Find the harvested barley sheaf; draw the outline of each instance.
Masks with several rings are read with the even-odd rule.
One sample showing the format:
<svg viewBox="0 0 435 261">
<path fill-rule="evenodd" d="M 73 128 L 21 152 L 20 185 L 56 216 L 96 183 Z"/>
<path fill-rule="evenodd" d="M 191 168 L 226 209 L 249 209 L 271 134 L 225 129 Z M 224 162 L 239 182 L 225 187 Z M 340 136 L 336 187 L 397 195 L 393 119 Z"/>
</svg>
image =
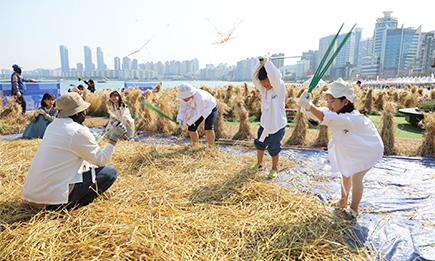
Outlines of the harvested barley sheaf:
<svg viewBox="0 0 435 261">
<path fill-rule="evenodd" d="M 298 192 L 294 189 L 271 183 L 248 168 L 254 161 L 253 157 L 242 156 L 202 146 L 166 145 L 150 143 L 146 144 L 120 141 L 110 162 L 119 172 L 118 179 L 110 189 L 93 203 L 76 211 L 34 211 L 20 196 L 26 173 L 41 140 L 32 140 L 0 141 L 0 158 L 1 162 L 0 177 L 3 189 L 0 193 L 0 260 L 7 260 L 367 260 L 364 247 L 356 249 L 346 245 L 346 239 L 352 227 L 351 223 L 336 220 L 331 214 L 331 209 L 311 195 Z M 281 163 L 293 167 L 292 162 L 283 158 Z"/>
<path fill-rule="evenodd" d="M 385 104 L 384 109 L 381 115 L 382 123 L 382 127 L 380 135 L 384 144 L 384 155 L 396 155 L 397 153 L 395 146 L 394 130 L 395 129 L 390 126 L 394 126 L 394 116 L 396 112 L 395 105 L 391 102 L 389 102 Z"/>
<path fill-rule="evenodd" d="M 417 155 L 423 157 L 435 157 L 435 112 L 431 112 L 433 113 L 424 113 L 424 119 L 419 123 L 422 128 L 425 129 L 425 137 L 421 145 L 417 150 Z"/>
</svg>

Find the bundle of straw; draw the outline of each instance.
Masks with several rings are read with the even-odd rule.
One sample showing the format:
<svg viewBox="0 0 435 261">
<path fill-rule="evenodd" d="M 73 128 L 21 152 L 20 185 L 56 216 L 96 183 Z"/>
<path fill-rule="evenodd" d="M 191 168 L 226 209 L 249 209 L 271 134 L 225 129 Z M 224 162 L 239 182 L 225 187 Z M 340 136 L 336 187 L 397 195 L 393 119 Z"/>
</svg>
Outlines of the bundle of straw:
<svg viewBox="0 0 435 261">
<path fill-rule="evenodd" d="M 366 112 L 370 112 L 372 111 L 373 101 L 373 90 L 374 89 L 370 88 L 367 93 L 364 103 L 364 107 L 363 108 L 368 111 Z"/>
<path fill-rule="evenodd" d="M 418 124 L 422 127 L 421 128 L 425 129 L 425 137 L 422 143 L 417 150 L 416 154 L 422 157 L 435 157 L 435 113 L 433 112 L 431 113 L 424 113 L 424 119 Z"/>
<path fill-rule="evenodd" d="M 397 155 L 397 151 L 395 147 L 394 126 L 394 117 L 396 113 L 395 105 L 391 102 L 387 102 L 384 107 L 384 109 L 381 114 L 382 126 L 381 132 L 380 135 L 384 144 L 384 155 Z"/>
<path fill-rule="evenodd" d="M 251 129 L 248 118 L 248 112 L 244 106 L 244 104 L 242 100 L 238 100 L 235 105 L 234 108 L 234 112 L 237 118 L 240 120 L 239 129 L 232 139 L 235 140 L 245 140 L 250 139 L 253 137 Z"/>
<path fill-rule="evenodd" d="M 296 116 L 295 117 L 296 122 L 295 127 L 291 135 L 288 139 L 284 144 L 287 145 L 304 145 L 306 136 L 307 135 L 308 121 L 304 115 L 299 110 Z"/>
<path fill-rule="evenodd" d="M 217 105 L 218 109 L 217 113 L 214 127 L 215 133 L 215 137 L 218 139 L 228 138 L 228 135 L 226 134 L 225 127 L 225 121 L 223 116 L 224 112 L 228 110 L 229 108 L 225 103 L 220 100 L 217 100 Z"/>
</svg>

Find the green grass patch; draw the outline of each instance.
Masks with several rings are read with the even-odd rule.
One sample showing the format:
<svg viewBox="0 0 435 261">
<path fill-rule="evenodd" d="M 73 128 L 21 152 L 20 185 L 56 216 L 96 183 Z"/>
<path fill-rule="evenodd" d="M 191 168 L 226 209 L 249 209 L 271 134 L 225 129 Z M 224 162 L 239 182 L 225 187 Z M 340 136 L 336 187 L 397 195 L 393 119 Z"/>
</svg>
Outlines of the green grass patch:
<svg viewBox="0 0 435 261">
<path fill-rule="evenodd" d="M 424 137 L 424 130 L 415 127 L 406 121 L 404 117 L 394 117 L 394 136 L 400 138 L 421 139 L 425 138 Z M 381 116 L 369 115 L 368 117 L 372 120 L 378 130 L 379 131 L 380 131 L 382 127 Z"/>
</svg>

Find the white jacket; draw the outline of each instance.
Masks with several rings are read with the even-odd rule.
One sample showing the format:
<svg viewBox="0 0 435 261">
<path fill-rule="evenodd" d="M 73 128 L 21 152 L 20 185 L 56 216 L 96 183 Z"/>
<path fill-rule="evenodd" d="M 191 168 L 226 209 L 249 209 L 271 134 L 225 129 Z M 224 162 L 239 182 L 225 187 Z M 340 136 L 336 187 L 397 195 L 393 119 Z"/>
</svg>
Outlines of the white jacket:
<svg viewBox="0 0 435 261">
<path fill-rule="evenodd" d="M 108 143 L 102 151 L 97 143 L 94 136 L 87 127 L 74 122 L 71 118 L 56 118 L 47 128 L 43 139 L 34 157 L 28 172 L 26 178 L 22 193 L 22 197 L 28 201 L 33 203 L 54 205 L 67 203 L 69 194 L 69 184 L 71 184 L 83 182 L 82 172 L 85 161 L 100 167 L 105 166 L 110 159 L 114 151 L 114 146 Z"/>
<path fill-rule="evenodd" d="M 260 81 L 257 75 L 261 65 L 258 61 L 252 72 L 252 81 L 256 87 L 260 92 L 262 96 L 262 104 L 261 111 L 262 113 L 260 123 L 264 130 L 259 140 L 262 143 L 269 134 L 273 134 L 283 128 L 287 125 L 287 119 L 285 109 L 285 100 L 286 92 L 285 85 L 281 77 L 280 71 L 269 61 L 264 64 L 270 83 L 273 88 L 269 90 L 262 86 Z"/>
<path fill-rule="evenodd" d="M 329 126 L 333 134 L 328 145 L 328 154 L 331 167 L 333 172 L 339 172 L 344 176 L 348 177 L 355 173 L 369 169 L 375 165 L 383 157 L 384 147 L 383 142 L 376 128 L 371 120 L 356 110 L 350 113 L 342 113 L 338 114 L 334 112 L 330 112 L 328 108 L 324 107 L 318 109 L 324 112 L 324 118 L 321 124 Z M 302 108 L 301 111 L 308 116 L 318 120 L 311 112 L 308 112 Z"/>
<path fill-rule="evenodd" d="M 180 106 L 179 111 L 177 117 L 177 121 L 184 121 L 188 113 L 191 112 L 190 119 L 186 122 L 189 126 L 195 123 L 201 116 L 205 119 L 208 117 L 217 104 L 216 99 L 208 92 L 204 90 L 197 89 L 195 95 L 194 93 L 193 98 L 186 102 L 182 99 L 180 99 Z"/>
<path fill-rule="evenodd" d="M 128 107 L 124 106 L 119 109 L 113 104 L 112 104 L 109 110 L 110 112 L 110 120 L 106 127 L 106 131 L 112 128 L 114 124 L 117 124 L 118 120 L 121 120 L 122 124 L 126 127 L 127 131 L 126 135 L 130 139 L 134 137 L 135 131 L 134 119 L 132 118 L 129 110 Z M 108 134 L 109 135 L 111 134 L 111 130 Z"/>
</svg>

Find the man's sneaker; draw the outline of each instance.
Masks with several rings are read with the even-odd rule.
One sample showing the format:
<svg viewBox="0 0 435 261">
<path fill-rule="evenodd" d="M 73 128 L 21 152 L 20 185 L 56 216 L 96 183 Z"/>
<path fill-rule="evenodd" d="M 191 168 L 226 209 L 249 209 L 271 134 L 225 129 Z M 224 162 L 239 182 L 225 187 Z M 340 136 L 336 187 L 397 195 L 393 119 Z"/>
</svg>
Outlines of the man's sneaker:
<svg viewBox="0 0 435 261">
<path fill-rule="evenodd" d="M 250 168 L 253 170 L 261 170 L 262 169 L 262 165 L 259 165 L 255 164 Z"/>
<path fill-rule="evenodd" d="M 277 171 L 273 170 L 271 170 L 268 177 L 271 179 L 276 178 L 277 174 Z"/>
</svg>

